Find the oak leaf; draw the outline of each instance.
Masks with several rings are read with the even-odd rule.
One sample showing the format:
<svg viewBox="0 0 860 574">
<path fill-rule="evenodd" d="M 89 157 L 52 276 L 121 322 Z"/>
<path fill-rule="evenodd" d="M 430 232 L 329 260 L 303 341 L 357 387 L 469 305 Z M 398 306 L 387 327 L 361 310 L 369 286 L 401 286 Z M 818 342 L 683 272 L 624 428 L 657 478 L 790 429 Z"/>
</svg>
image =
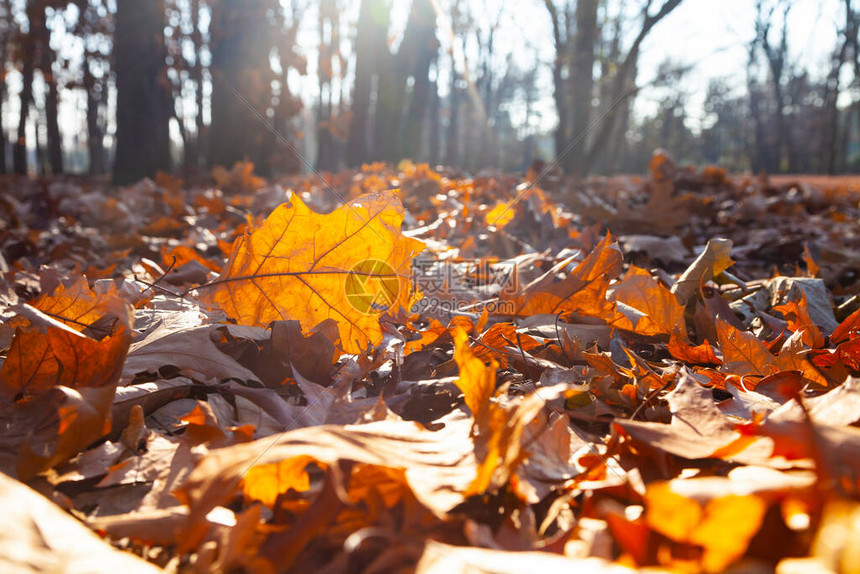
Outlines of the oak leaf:
<svg viewBox="0 0 860 574">
<path fill-rule="evenodd" d="M 716 357 L 715 351 L 706 339 L 701 345 L 692 345 L 686 341 L 679 331 L 674 331 L 670 336 L 667 349 L 672 356 L 677 359 L 691 364 L 702 365 L 712 365 L 717 366 L 721 364 L 720 359 Z"/>
<path fill-rule="evenodd" d="M 777 356 L 771 353 L 766 344 L 751 333 L 738 330 L 727 322 L 718 317 L 716 323 L 719 345 L 723 358 L 723 371 L 742 377 L 746 375 L 765 377 L 781 371 L 800 370 L 807 379 L 828 387 L 829 381 L 821 375 L 809 360 L 803 356 L 802 332 L 795 333 L 784 342 Z M 745 382 L 746 387 L 752 389 L 755 385 Z"/>
<path fill-rule="evenodd" d="M 479 346 L 474 349 L 476 356 L 482 360 L 494 359 L 498 361 L 502 368 L 506 368 L 510 358 L 518 358 L 524 354 L 542 345 L 528 334 L 518 333 L 515 325 L 511 323 L 498 323 L 493 325 L 482 334 L 479 340 Z"/>
<path fill-rule="evenodd" d="M 264 326 L 276 320 L 298 319 L 305 331 L 330 318 L 338 322 L 342 349 L 346 352 L 356 353 L 381 340 L 383 334 L 377 317 L 387 308 L 408 307 L 410 300 L 408 280 L 412 258 L 423 249 L 423 243 L 402 235 L 400 228 L 404 213 L 396 192 L 386 191 L 358 198 L 328 214 L 316 214 L 296 195 L 274 210 L 259 229 L 236 240 L 228 263 L 218 279 L 200 289 L 201 297 L 206 304 L 220 309 L 241 324 Z"/>
<path fill-rule="evenodd" d="M 80 332 L 86 329 L 92 329 L 97 320 L 105 314 L 105 299 L 96 295 L 89 287 L 87 277 L 81 277 L 69 286 L 60 284 L 51 295 L 44 294 L 30 302 L 30 306 L 73 329 Z M 103 330 L 99 333 L 94 333 L 98 337 L 108 333 Z"/>
</svg>

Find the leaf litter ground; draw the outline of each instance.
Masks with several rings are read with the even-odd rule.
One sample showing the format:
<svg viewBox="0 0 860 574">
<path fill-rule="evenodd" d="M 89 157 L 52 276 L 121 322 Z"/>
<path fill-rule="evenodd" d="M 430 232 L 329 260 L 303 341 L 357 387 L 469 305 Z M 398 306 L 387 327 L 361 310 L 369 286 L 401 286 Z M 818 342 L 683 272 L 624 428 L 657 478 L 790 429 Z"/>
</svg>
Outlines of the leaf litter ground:
<svg viewBox="0 0 860 574">
<path fill-rule="evenodd" d="M 326 175 L 326 186 L 309 177 L 266 183 L 246 164 L 214 172 L 215 185 L 196 185 L 165 175 L 116 191 L 90 180 L 0 181 L 0 349 L 0 508 L 13 522 L 0 538 L 3 571 L 26 572 L 65 567 L 82 571 L 271 572 L 447 572 L 618 571 L 857 572 L 860 529 L 860 246 L 858 197 L 838 180 L 798 181 L 730 178 L 719 168 L 677 169 L 668 156 L 656 155 L 650 178 L 616 177 L 574 185 L 560 177 L 490 173 L 475 177 L 408 163 Z"/>
</svg>

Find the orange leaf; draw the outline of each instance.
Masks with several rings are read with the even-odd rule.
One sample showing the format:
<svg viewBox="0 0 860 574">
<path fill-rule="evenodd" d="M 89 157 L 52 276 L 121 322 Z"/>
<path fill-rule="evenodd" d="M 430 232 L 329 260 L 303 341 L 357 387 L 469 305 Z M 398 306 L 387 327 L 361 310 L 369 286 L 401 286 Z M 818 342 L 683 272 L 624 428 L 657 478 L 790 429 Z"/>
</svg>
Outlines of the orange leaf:
<svg viewBox="0 0 860 574">
<path fill-rule="evenodd" d="M 298 492 L 304 492 L 310 489 L 310 480 L 306 468 L 312 462 L 316 462 L 313 457 L 306 455 L 291 457 L 278 462 L 253 466 L 247 471 L 242 480 L 242 489 L 246 501 L 256 500 L 261 502 L 269 508 L 273 508 L 278 495 L 285 493 L 292 489 Z"/>
<path fill-rule="evenodd" d="M 838 327 L 834 331 L 831 336 L 831 340 L 835 343 L 840 343 L 854 337 L 856 337 L 858 332 L 860 332 L 860 308 L 842 321 Z"/>
<path fill-rule="evenodd" d="M 706 572 L 720 572 L 744 555 L 751 540 L 761 526 L 767 506 L 764 500 L 755 494 L 743 495 L 729 494 L 712 498 L 703 504 L 693 498 L 689 498 L 675 492 L 673 486 L 681 489 L 686 481 L 658 482 L 649 486 L 644 497 L 647 510 L 646 519 L 649 526 L 673 541 L 700 547 L 704 550 L 698 560 L 700 569 Z M 662 565 L 683 568 L 684 563 L 677 564 L 678 557 L 657 551 Z"/>
<path fill-rule="evenodd" d="M 503 202 L 497 204 L 493 209 L 486 214 L 485 221 L 487 225 L 500 229 L 506 226 L 513 218 L 515 214 L 515 209 Z"/>
<path fill-rule="evenodd" d="M 453 336 L 455 343 L 455 351 L 454 358 L 459 368 L 460 376 L 456 381 L 457 385 L 464 394 L 466 404 L 472 413 L 476 423 L 483 418 L 488 408 L 490 399 L 495 389 L 496 373 L 498 364 L 493 360 L 488 368 L 482 360 L 476 356 L 469 345 L 468 336 L 462 328 L 456 326 Z"/>
<path fill-rule="evenodd" d="M 804 250 L 802 258 L 806 266 L 807 276 L 810 277 L 814 277 L 818 276 L 820 268 L 814 260 L 807 244 L 805 242 L 804 246 Z"/>
<path fill-rule="evenodd" d="M 43 295 L 32 301 L 30 305 L 45 314 L 61 322 L 72 329 L 80 332 L 91 325 L 104 314 L 104 299 L 98 297 L 89 287 L 86 277 L 81 277 L 69 287 L 61 285 L 50 295 Z"/>
<path fill-rule="evenodd" d="M 201 256 L 193 248 L 183 245 L 178 245 L 170 249 L 163 245 L 161 250 L 163 267 L 167 268 L 171 266 L 177 268 L 191 262 L 196 262 L 216 273 L 220 272 L 220 268 L 213 262 Z"/>
<path fill-rule="evenodd" d="M 706 341 L 702 344 L 697 346 L 693 346 L 686 342 L 677 330 L 670 335 L 670 338 L 667 349 L 672 356 L 677 359 L 691 364 L 702 365 L 720 365 L 721 361 L 717 358 L 713 347 Z"/>
<path fill-rule="evenodd" d="M 545 404 L 541 398 L 534 394 L 519 402 L 515 408 L 507 409 L 491 400 L 495 387 L 497 363 L 493 360 L 488 367 L 475 355 L 470 347 L 466 333 L 459 327 L 454 331 L 455 349 L 455 359 L 460 370 L 460 376 L 455 383 L 463 391 L 466 404 L 473 413 L 474 421 L 473 426 L 475 453 L 479 462 L 475 479 L 464 494 L 468 496 L 483 494 L 489 490 L 496 490 L 508 482 L 513 472 L 524 461 L 525 453 L 522 447 L 522 436 L 525 426 L 540 410 Z"/>
<path fill-rule="evenodd" d="M 535 314 L 556 314 L 562 311 L 577 311 L 585 315 L 600 316 L 611 312 L 612 304 L 605 300 L 605 296 L 609 281 L 620 273 L 623 260 L 620 248 L 608 233 L 601 242 L 563 279 L 558 279 L 573 262 L 572 258 L 565 259 L 516 294 L 507 294 L 502 291 L 502 300 L 513 301 L 515 309 L 514 314 L 518 316 L 529 316 Z M 503 305 L 499 305 L 503 309 L 507 308 Z"/>
<path fill-rule="evenodd" d="M 773 309 L 783 314 L 788 322 L 790 331 L 802 333 L 802 339 L 805 344 L 814 349 L 818 349 L 823 347 L 825 342 L 819 327 L 810 319 L 808 305 L 805 293 L 801 289 L 801 298 L 799 302 L 789 301 L 782 305 L 775 306 Z"/>
<path fill-rule="evenodd" d="M 259 229 L 236 240 L 227 266 L 217 280 L 200 288 L 204 303 L 222 309 L 241 324 L 264 326 L 278 319 L 298 319 L 305 331 L 330 318 L 338 323 L 342 347 L 346 352 L 357 353 L 382 339 L 379 314 L 390 308 L 408 307 L 410 300 L 408 281 L 412 258 L 424 248 L 421 242 L 403 236 L 400 230 L 403 211 L 396 193 L 389 191 L 361 197 L 327 215 L 314 213 L 296 195 L 276 209 Z"/>
<path fill-rule="evenodd" d="M 253 162 L 236 162 L 230 171 L 221 166 L 216 166 L 212 171 L 212 176 L 219 188 L 250 192 L 256 190 L 265 185 L 265 180 L 253 174 L 254 166 Z"/>
<path fill-rule="evenodd" d="M 443 334 L 447 331 L 446 327 L 441 324 L 438 320 L 431 318 L 430 323 L 426 330 L 417 332 L 421 339 L 407 341 L 404 347 L 404 353 L 408 355 L 413 352 L 419 351 L 435 341 Z"/>
<path fill-rule="evenodd" d="M 89 303 L 87 296 L 82 289 L 80 298 L 70 297 L 65 290 L 54 298 L 44 298 L 38 303 L 55 312 L 56 319 L 32 309 L 23 326 L 19 326 L 5 361 L 0 369 L 0 420 L 8 421 L 0 435 L 0 466 L 22 479 L 26 479 L 70 458 L 109 432 L 111 409 L 116 387 L 130 343 L 132 314 L 130 306 L 114 295 L 104 295 Z M 69 327 L 57 319 L 65 320 L 84 331 L 108 334 L 96 339 Z"/>
<path fill-rule="evenodd" d="M 632 265 L 621 281 L 613 288 L 612 295 L 616 301 L 623 303 L 643 313 L 643 317 L 635 324 L 625 317 L 620 321 L 613 322 L 614 326 L 635 332 L 643 336 L 668 335 L 677 330 L 684 331 L 684 309 L 670 291 L 664 287 L 645 270 Z"/>
<path fill-rule="evenodd" d="M 765 343 L 750 333 L 738 330 L 727 322 L 718 317 L 716 323 L 719 345 L 723 355 L 722 371 L 739 376 L 750 375 L 764 377 L 782 371 L 802 371 L 805 377 L 826 387 L 830 382 L 819 373 L 808 359 L 800 354 L 803 350 L 799 335 L 795 334 L 784 343 L 777 356 L 772 354 Z"/>
<path fill-rule="evenodd" d="M 479 342 L 482 346 L 478 346 L 474 351 L 477 357 L 483 360 L 497 359 L 503 368 L 508 365 L 509 347 L 520 348 L 526 352 L 542 345 L 532 337 L 525 334 L 518 334 L 515 326 L 511 323 L 499 323 L 492 326 L 480 337 Z"/>
<path fill-rule="evenodd" d="M 768 349 L 765 343 L 750 333 L 738 330 L 730 324 L 717 316 L 715 321 L 719 342 L 719 346 L 723 356 L 723 371 L 739 376 L 750 375 L 766 376 L 781 370 L 776 367 L 777 359 Z"/>
</svg>

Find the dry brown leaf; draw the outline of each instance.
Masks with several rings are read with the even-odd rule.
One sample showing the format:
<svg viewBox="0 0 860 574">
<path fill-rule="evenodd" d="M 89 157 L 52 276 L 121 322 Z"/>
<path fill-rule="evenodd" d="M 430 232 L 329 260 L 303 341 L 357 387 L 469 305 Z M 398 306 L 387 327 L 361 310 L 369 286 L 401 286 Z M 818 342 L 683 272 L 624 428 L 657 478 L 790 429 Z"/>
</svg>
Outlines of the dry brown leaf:
<svg viewBox="0 0 860 574">
<path fill-rule="evenodd" d="M 624 317 L 625 320 L 614 321 L 612 325 L 646 336 L 669 335 L 676 331 L 685 332 L 684 309 L 669 290 L 664 287 L 645 270 L 632 265 L 620 282 L 612 288 L 610 297 L 641 312 L 644 316 L 635 323 Z"/>
<path fill-rule="evenodd" d="M 671 290 L 681 305 L 685 305 L 699 290 L 702 285 L 715 277 L 734 263 L 731 259 L 730 255 L 733 243 L 730 239 L 719 238 L 709 240 L 704 251 L 696 259 L 684 272 L 673 286 Z"/>
<path fill-rule="evenodd" d="M 767 445 L 761 444 L 753 446 L 748 442 L 743 445 L 749 450 L 737 449 L 726 455 L 722 450 L 726 445 L 735 443 L 740 437 L 729 418 L 721 412 L 714 402 L 710 391 L 700 385 L 690 376 L 683 374 L 676 387 L 666 398 L 669 403 L 672 418 L 669 424 L 621 420 L 615 421 L 628 435 L 638 442 L 683 458 L 730 458 L 746 463 L 765 461 L 770 453 Z"/>
<path fill-rule="evenodd" d="M 694 346 L 690 345 L 678 331 L 674 331 L 670 336 L 670 338 L 667 349 L 674 358 L 689 364 L 719 366 L 722 362 L 717 358 L 714 350 L 707 340 L 702 344 Z"/>
<path fill-rule="evenodd" d="M 28 487 L 0 473 L 0 511 L 9 527 L 3 529 L 0 535 L 0 571 L 18 574 L 44 572 L 121 572 L 129 574 L 154 574 L 162 570 L 129 553 L 118 551 L 102 540 L 87 528 L 47 499 Z"/>
<path fill-rule="evenodd" d="M 432 432 L 415 423 L 407 422 L 385 421 L 356 426 L 319 426 L 286 432 L 273 441 L 271 437 L 245 444 L 214 450 L 201 460 L 180 490 L 179 496 L 190 508 L 188 536 L 185 542 L 187 547 L 194 547 L 206 533 L 205 517 L 213 508 L 230 500 L 245 473 L 253 467 L 309 456 L 320 463 L 330 466 L 342 461 L 352 461 L 379 466 L 405 469 L 408 485 L 422 503 L 440 517 L 463 500 L 463 493 L 475 478 L 476 466 L 472 444 L 466 439 L 468 432 L 463 423 L 448 420 L 444 429 Z"/>
<path fill-rule="evenodd" d="M 607 313 L 612 305 L 604 298 L 610 281 L 620 273 L 623 259 L 619 246 L 608 233 L 577 266 L 559 281 L 559 278 L 574 261 L 573 257 L 563 260 L 530 284 L 513 295 L 502 291 L 501 300 L 513 302 L 515 310 L 513 314 L 520 317 L 526 317 L 537 314 L 556 314 L 563 311 L 576 311 L 582 314 L 600 317 Z M 499 309 L 505 309 L 505 305 L 500 305 Z"/>
</svg>

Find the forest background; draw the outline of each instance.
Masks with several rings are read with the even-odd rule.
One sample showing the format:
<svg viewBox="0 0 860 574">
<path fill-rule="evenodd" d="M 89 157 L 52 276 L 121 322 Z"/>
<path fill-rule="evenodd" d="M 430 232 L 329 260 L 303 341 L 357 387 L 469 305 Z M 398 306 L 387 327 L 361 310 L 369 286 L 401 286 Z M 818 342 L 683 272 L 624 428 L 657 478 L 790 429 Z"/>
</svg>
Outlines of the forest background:
<svg viewBox="0 0 860 574">
<path fill-rule="evenodd" d="M 520 2 L 433 0 L 1 0 L 0 5 L 0 57 L 5 63 L 0 91 L 0 172 L 40 174 L 65 173 L 113 174 L 116 183 L 128 183 L 161 170 L 192 174 L 247 159 L 264 175 L 340 169 L 374 161 L 410 160 L 459 166 L 474 173 L 486 168 L 523 171 L 536 160 L 550 161 L 566 150 L 559 166 L 574 175 L 644 172 L 654 148 L 665 147 L 681 162 L 721 165 L 734 172 L 843 173 L 860 170 L 860 52 L 857 33 L 858 10 L 851 0 L 732 0 L 724 3 L 699 0 L 525 0 Z"/>
</svg>

